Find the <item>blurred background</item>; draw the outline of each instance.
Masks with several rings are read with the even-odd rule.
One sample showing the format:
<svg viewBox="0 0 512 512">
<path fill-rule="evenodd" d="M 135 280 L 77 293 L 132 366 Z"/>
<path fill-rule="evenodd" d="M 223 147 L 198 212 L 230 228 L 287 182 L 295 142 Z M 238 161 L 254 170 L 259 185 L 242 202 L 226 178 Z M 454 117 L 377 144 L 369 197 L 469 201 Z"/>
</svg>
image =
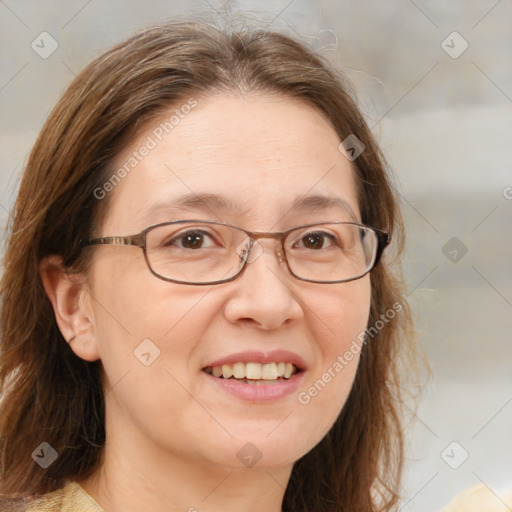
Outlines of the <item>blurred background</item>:
<svg viewBox="0 0 512 512">
<path fill-rule="evenodd" d="M 405 272 L 420 339 L 430 359 L 433 373 L 413 422 L 408 427 L 408 457 L 405 492 L 401 510 L 423 512 L 440 510 L 455 494 L 472 485 L 483 483 L 496 495 L 512 485 L 512 268 L 512 3 L 508 0 L 453 0 L 449 2 L 413 0 L 368 1 L 300 0 L 221 2 L 213 0 L 181 2 L 170 0 L 121 1 L 77 0 L 0 0 L 0 223 L 5 227 L 28 153 L 47 115 L 74 75 L 103 50 L 149 24 L 182 15 L 208 12 L 209 19 L 256 19 L 261 25 L 294 33 L 343 69 L 354 85 L 361 107 L 389 160 L 402 201 L 408 231 Z"/>
</svg>

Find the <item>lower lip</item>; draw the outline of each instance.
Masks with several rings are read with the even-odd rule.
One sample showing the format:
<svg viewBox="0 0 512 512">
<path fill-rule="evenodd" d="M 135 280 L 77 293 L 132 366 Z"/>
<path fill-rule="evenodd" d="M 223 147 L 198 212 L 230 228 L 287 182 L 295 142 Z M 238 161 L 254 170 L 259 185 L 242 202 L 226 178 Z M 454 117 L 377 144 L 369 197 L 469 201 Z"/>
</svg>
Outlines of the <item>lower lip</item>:
<svg viewBox="0 0 512 512">
<path fill-rule="evenodd" d="M 231 379 L 218 378 L 204 372 L 205 376 L 211 380 L 213 384 L 219 386 L 220 389 L 236 397 L 246 401 L 255 402 L 269 402 L 276 401 L 297 391 L 302 380 L 305 372 L 301 371 L 288 379 L 272 383 L 257 385 L 241 382 Z"/>
</svg>

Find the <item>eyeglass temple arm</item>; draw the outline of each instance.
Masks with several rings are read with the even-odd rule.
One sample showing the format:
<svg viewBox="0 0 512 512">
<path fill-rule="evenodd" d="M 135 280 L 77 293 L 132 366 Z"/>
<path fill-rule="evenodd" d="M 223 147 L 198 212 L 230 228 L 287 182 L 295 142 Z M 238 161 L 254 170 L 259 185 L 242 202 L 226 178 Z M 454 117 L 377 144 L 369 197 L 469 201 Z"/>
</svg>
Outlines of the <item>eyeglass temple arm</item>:
<svg viewBox="0 0 512 512">
<path fill-rule="evenodd" d="M 378 238 L 378 245 L 376 257 L 374 265 L 376 265 L 379 261 L 385 248 L 390 244 L 391 240 L 391 236 L 387 233 L 379 230 L 375 230 L 376 233 Z"/>
<path fill-rule="evenodd" d="M 96 238 L 88 241 L 84 243 L 84 246 L 105 245 L 127 245 L 141 247 L 141 248 L 145 247 L 145 235 L 132 235 L 134 236 L 120 237 L 110 237 Z"/>
</svg>

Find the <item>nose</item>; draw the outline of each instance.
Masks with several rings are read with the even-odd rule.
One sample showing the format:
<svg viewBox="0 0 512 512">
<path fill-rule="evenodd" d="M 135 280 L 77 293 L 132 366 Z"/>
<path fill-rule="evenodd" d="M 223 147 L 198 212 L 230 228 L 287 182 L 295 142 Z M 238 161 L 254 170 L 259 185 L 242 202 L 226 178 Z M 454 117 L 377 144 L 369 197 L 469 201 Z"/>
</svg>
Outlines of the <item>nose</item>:
<svg viewBox="0 0 512 512">
<path fill-rule="evenodd" d="M 270 330 L 294 323 L 303 318 L 303 309 L 294 290 L 296 286 L 286 267 L 279 244 L 274 240 L 266 243 L 259 241 L 252 249 L 242 275 L 230 283 L 232 290 L 225 307 L 225 316 L 229 322 L 252 324 L 264 330 Z"/>
</svg>

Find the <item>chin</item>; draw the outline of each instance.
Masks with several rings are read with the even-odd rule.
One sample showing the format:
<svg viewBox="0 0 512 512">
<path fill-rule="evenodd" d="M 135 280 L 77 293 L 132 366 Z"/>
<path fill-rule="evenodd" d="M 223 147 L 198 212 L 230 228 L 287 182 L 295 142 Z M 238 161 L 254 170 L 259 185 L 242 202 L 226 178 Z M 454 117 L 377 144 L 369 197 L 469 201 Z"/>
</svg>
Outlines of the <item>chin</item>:
<svg viewBox="0 0 512 512">
<path fill-rule="evenodd" d="M 230 466 L 269 469 L 292 465 L 312 448 L 316 442 L 310 444 L 305 443 L 306 437 L 304 433 L 300 436 L 293 436 L 284 430 L 280 433 L 274 431 L 269 435 L 270 430 L 259 430 L 251 431 L 249 428 L 244 435 L 239 435 L 229 441 L 221 451 L 226 455 L 222 457 L 224 463 Z"/>
</svg>

